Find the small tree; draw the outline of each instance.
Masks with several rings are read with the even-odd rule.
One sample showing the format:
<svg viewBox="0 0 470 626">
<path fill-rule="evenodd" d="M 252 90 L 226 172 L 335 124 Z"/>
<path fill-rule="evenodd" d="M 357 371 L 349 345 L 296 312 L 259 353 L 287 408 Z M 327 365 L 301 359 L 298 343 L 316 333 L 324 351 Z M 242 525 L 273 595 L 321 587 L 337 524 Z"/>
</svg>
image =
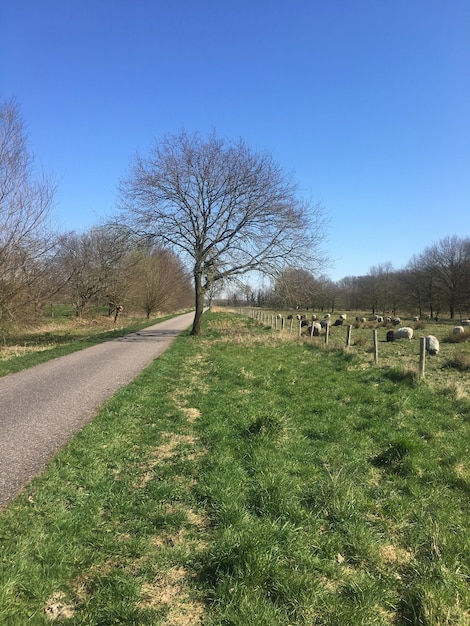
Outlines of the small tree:
<svg viewBox="0 0 470 626">
<path fill-rule="evenodd" d="M 177 250 L 190 260 L 195 290 L 195 313 L 192 334 L 199 335 L 206 294 L 215 282 L 226 280 L 254 270 L 271 273 L 287 265 L 297 265 L 301 262 L 315 264 L 319 259 L 318 245 L 323 240 L 324 222 L 320 205 L 313 206 L 297 197 L 297 186 L 285 176 L 269 154 L 252 151 L 242 140 L 235 143 L 227 142 L 219 138 L 213 132 L 206 141 L 196 133 L 192 135 L 183 132 L 177 136 L 166 136 L 160 144 L 155 145 L 148 158 L 137 156 L 129 177 L 120 184 L 122 218 L 133 230 L 162 244 Z"/>
</svg>

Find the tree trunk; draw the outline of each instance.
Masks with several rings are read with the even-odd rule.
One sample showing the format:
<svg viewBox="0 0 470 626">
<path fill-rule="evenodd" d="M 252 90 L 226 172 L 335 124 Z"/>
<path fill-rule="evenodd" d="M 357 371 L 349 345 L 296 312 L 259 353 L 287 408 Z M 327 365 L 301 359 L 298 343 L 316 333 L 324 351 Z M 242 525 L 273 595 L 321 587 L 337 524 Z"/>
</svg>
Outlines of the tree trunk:
<svg viewBox="0 0 470 626">
<path fill-rule="evenodd" d="M 202 283 L 202 272 L 195 272 L 194 276 L 195 280 L 195 314 L 192 328 L 191 335 L 201 335 L 201 322 L 204 309 L 205 290 Z"/>
</svg>

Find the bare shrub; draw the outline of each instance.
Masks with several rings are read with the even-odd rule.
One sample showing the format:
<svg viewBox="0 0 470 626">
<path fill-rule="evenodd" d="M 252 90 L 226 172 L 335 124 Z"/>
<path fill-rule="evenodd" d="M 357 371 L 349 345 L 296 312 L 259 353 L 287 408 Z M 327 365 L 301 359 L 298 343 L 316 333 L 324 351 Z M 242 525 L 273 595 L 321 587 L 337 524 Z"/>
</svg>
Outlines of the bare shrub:
<svg viewBox="0 0 470 626">
<path fill-rule="evenodd" d="M 355 339 L 354 344 L 355 345 L 361 347 L 363 347 L 367 345 L 367 340 L 366 336 L 361 334 Z"/>
<path fill-rule="evenodd" d="M 456 350 L 453 356 L 453 358 L 448 360 L 444 365 L 444 366 L 456 369 L 460 371 L 466 371 L 470 370 L 470 355 L 463 350 Z"/>
<path fill-rule="evenodd" d="M 464 343 L 467 341 L 468 337 L 469 336 L 465 333 L 456 333 L 450 332 L 441 340 L 445 343 Z"/>
</svg>

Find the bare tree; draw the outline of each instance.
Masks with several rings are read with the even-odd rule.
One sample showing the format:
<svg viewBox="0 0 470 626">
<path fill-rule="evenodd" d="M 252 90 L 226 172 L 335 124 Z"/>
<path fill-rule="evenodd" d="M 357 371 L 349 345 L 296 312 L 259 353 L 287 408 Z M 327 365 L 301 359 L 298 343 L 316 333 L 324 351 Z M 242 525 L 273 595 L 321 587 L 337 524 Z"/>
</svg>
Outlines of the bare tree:
<svg viewBox="0 0 470 626">
<path fill-rule="evenodd" d="M 121 216 L 134 230 L 182 253 L 191 263 L 195 289 L 195 313 L 192 334 L 199 335 L 206 294 L 214 283 L 255 270 L 271 274 L 283 266 L 309 263 L 310 268 L 319 262 L 320 252 L 318 247 L 324 236 L 323 213 L 319 205 L 312 206 L 298 198 L 296 185 L 285 176 L 269 154 L 252 151 L 241 139 L 235 143 L 227 142 L 212 133 L 206 141 L 196 133 L 191 135 L 183 132 L 177 136 L 170 135 L 154 147 L 147 159 L 137 156 L 129 176 L 120 185 Z"/>
<path fill-rule="evenodd" d="M 422 265 L 427 274 L 433 274 L 436 288 L 442 300 L 448 308 L 450 317 L 454 318 L 457 311 L 467 310 L 470 305 L 470 238 L 460 238 L 456 236 L 442 238 L 438 243 L 426 248 L 420 259 Z"/>
<path fill-rule="evenodd" d="M 133 256 L 135 262 L 133 274 L 134 278 L 130 293 L 134 294 L 133 300 L 141 305 L 148 319 L 156 311 L 167 312 L 189 306 L 193 300 L 193 293 L 190 278 L 175 253 L 170 250 L 159 248 L 151 250 L 139 249 Z"/>
<path fill-rule="evenodd" d="M 65 291 L 70 298 L 77 317 L 81 316 L 93 300 L 106 300 L 110 316 L 115 308 L 122 304 L 121 300 L 129 287 L 125 279 L 123 264 L 129 250 L 130 240 L 126 232 L 122 237 L 117 230 L 111 230 L 107 227 L 95 227 L 90 230 L 79 234 L 74 232 L 63 235 L 59 240 L 59 250 L 56 261 L 60 264 Z"/>
<path fill-rule="evenodd" d="M 288 268 L 279 273 L 273 284 L 273 302 L 280 308 L 298 308 L 305 309 L 309 307 L 314 309 L 319 301 L 319 294 L 321 290 L 320 285 L 309 270 L 294 268 Z"/>
<path fill-rule="evenodd" d="M 44 175 L 36 171 L 33 158 L 28 149 L 24 126 L 17 104 L 13 101 L 0 103 L 0 314 L 13 314 L 11 307 L 18 299 L 18 295 L 32 286 L 34 282 L 43 277 L 45 265 L 40 261 L 50 252 L 53 241 L 49 232 L 49 219 L 51 206 L 55 191 L 55 185 Z"/>
</svg>

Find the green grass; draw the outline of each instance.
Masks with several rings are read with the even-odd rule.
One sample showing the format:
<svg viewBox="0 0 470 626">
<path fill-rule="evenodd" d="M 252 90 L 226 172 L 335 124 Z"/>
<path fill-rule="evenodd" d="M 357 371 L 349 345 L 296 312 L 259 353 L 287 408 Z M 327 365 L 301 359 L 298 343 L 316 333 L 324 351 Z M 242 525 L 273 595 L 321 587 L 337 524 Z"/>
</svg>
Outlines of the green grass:
<svg viewBox="0 0 470 626">
<path fill-rule="evenodd" d="M 203 338 L 183 335 L 132 384 L 121 390 L 9 507 L 0 516 L 0 624 L 49 624 L 52 617 L 65 624 L 162 624 L 188 624 L 256 626 L 463 625 L 470 623 L 470 475 L 469 454 L 470 406 L 467 398 L 444 393 L 395 366 L 374 366 L 367 355 L 324 347 L 309 341 L 287 340 L 248 319 L 226 314 L 206 314 Z M 459 384 L 465 371 L 446 369 L 450 385 Z"/>
</svg>

